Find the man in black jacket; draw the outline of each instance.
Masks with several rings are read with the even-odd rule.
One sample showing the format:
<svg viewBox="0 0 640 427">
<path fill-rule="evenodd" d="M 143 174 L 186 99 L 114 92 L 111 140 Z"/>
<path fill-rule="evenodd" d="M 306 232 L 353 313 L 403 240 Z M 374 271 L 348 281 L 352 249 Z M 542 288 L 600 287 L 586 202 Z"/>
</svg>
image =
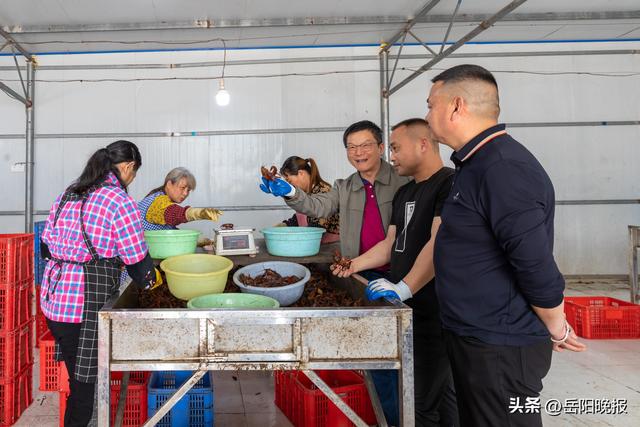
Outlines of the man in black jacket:
<svg viewBox="0 0 640 427">
<path fill-rule="evenodd" d="M 497 121 L 500 110 L 497 83 L 490 72 L 476 65 L 460 65 L 445 71 L 434 78 L 428 101 L 429 112 L 427 118 L 436 137 L 454 150 L 451 159 L 456 167 L 454 184 L 442 210 L 442 222 L 435 244 L 436 287 L 447 348 L 451 361 L 461 422 L 462 426 L 541 426 L 539 393 L 542 389 L 542 379 L 550 368 L 552 349 L 578 351 L 585 349 L 565 319 L 563 305 L 564 280 L 553 258 L 553 224 L 555 200 L 552 183 L 541 165 L 527 149 L 506 133 L 505 126 Z"/>
</svg>

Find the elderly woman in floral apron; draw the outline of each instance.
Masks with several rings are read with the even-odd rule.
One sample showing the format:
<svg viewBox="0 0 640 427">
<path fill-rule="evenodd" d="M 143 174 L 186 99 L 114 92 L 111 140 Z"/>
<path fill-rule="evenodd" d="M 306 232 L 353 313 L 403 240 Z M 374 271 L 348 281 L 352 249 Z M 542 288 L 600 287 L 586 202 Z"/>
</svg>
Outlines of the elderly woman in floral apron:
<svg viewBox="0 0 640 427">
<path fill-rule="evenodd" d="M 127 193 L 127 187 L 133 180 L 141 164 L 141 157 L 137 147 L 129 141 L 117 141 L 92 154 L 79 178 L 56 199 L 50 211 L 41 239 L 43 256 L 49 260 L 46 267 L 40 293 L 41 306 L 69 374 L 70 393 L 64 418 L 64 426 L 87 426 L 92 416 L 97 370 L 97 313 L 109 298 L 118 292 L 120 273 L 123 265 L 141 288 L 148 289 L 155 284 L 155 271 L 145 243 L 139 212 L 135 202 Z"/>
<path fill-rule="evenodd" d="M 180 205 L 196 187 L 196 180 L 189 170 L 183 167 L 173 168 L 166 176 L 163 185 L 152 190 L 138 203 L 144 230 L 155 230 L 176 229 L 178 225 L 191 221 L 202 220 L 218 221 L 222 211 L 209 207 L 200 208 Z"/>
<path fill-rule="evenodd" d="M 279 172 L 286 181 L 309 194 L 325 193 L 331 191 L 331 185 L 321 178 L 317 165 L 313 158 L 304 159 L 296 156 L 291 156 L 285 160 Z M 325 228 L 326 232 L 323 235 L 321 243 L 328 243 L 340 241 L 339 230 L 339 215 L 335 214 L 327 218 L 319 218 L 309 217 L 300 213 L 296 213 L 290 218 L 284 221 L 282 225 L 291 226 L 308 226 Z"/>
<path fill-rule="evenodd" d="M 205 220 L 218 221 L 222 211 L 211 207 L 200 208 L 181 205 L 196 187 L 196 180 L 192 173 L 184 167 L 176 167 L 166 175 L 163 185 L 152 190 L 138 203 L 143 229 L 151 231 L 158 230 L 174 230 L 179 225 L 190 221 Z M 126 283 L 129 279 L 127 272 L 123 271 L 121 277 L 121 283 Z"/>
</svg>

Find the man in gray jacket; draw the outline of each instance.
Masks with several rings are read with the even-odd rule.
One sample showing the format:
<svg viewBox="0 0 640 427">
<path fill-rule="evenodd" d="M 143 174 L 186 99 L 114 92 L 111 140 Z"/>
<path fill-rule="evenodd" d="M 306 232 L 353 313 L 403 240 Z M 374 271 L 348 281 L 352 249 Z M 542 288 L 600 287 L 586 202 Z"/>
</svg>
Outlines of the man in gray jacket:
<svg viewBox="0 0 640 427">
<path fill-rule="evenodd" d="M 390 164 L 381 158 L 384 151 L 381 129 L 374 123 L 366 120 L 354 123 L 344 131 L 343 140 L 348 160 L 357 171 L 345 179 L 336 180 L 331 191 L 326 193 L 308 194 L 283 180 L 269 181 L 264 180 L 260 187 L 264 192 L 283 197 L 288 206 L 300 213 L 319 218 L 325 218 L 339 212 L 340 216 L 340 231 L 341 251 L 343 255 L 352 258 L 362 254 L 385 238 L 385 234 L 390 222 L 393 198 L 398 188 L 408 182 L 407 178 L 398 176 Z"/>
<path fill-rule="evenodd" d="M 343 134 L 343 141 L 349 161 L 357 171 L 345 179 L 336 180 L 331 191 L 326 193 L 308 194 L 280 179 L 269 181 L 263 178 L 262 191 L 284 197 L 286 204 L 298 212 L 318 218 L 327 217 L 339 212 L 341 252 L 345 257 L 354 258 L 366 252 L 385 238 L 390 223 L 393 199 L 397 190 L 410 180 L 406 177 L 400 177 L 389 163 L 382 159 L 384 148 L 381 129 L 375 124 L 369 121 L 359 121 L 348 127 Z M 398 419 L 398 407 L 397 378 L 394 371 L 386 370 L 375 370 L 371 373 L 387 419 Z M 369 280 L 381 278 L 388 272 L 388 264 L 360 273 Z"/>
</svg>

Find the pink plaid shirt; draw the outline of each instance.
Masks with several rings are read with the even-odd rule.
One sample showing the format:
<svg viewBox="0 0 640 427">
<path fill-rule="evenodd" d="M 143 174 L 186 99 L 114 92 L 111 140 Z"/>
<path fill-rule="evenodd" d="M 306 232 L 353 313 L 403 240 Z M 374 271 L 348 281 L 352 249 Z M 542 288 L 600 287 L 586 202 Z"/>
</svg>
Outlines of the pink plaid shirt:
<svg viewBox="0 0 640 427">
<path fill-rule="evenodd" d="M 147 247 L 136 202 L 123 190 L 114 174 L 110 173 L 105 181 L 115 186 L 101 187 L 89 196 L 85 204 L 83 217 L 86 231 L 99 256 L 105 258 L 119 257 L 127 265 L 135 264 L 144 258 L 147 252 Z M 69 323 L 81 323 L 83 316 L 84 292 L 83 266 L 63 263 L 60 278 L 54 293 L 47 298 L 49 291 L 49 278 L 55 279 L 59 267 L 50 260 L 45 269 L 41 287 L 40 299 L 42 312 L 50 320 Z M 62 194 L 53 203 L 42 234 L 42 239 L 48 246 L 53 258 L 81 262 L 89 261 L 91 256 L 84 242 L 79 218 L 81 201 L 70 201 L 63 207 L 54 229 L 53 222 Z"/>
</svg>

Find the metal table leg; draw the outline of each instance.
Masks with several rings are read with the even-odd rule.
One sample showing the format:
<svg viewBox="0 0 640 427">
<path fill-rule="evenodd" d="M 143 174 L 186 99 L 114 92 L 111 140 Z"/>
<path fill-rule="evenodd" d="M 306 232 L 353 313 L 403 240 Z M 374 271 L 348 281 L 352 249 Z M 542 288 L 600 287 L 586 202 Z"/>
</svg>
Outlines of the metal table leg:
<svg viewBox="0 0 640 427">
<path fill-rule="evenodd" d="M 415 427 L 414 379 L 413 346 L 413 337 L 412 314 L 408 313 L 402 316 L 401 325 L 399 325 L 399 334 L 402 338 L 402 357 L 400 369 L 398 373 L 399 377 L 398 383 L 400 400 L 400 425 L 404 427 Z"/>
<path fill-rule="evenodd" d="M 630 297 L 630 301 L 636 305 L 640 299 L 640 294 L 638 284 L 638 260 L 637 253 L 640 242 L 640 226 L 634 226 L 628 225 L 629 235 L 629 246 L 628 250 L 629 262 L 629 271 Z"/>
<path fill-rule="evenodd" d="M 381 403 L 373 382 L 370 372 L 368 370 L 364 370 L 363 373 L 365 382 L 372 405 L 376 418 L 379 427 L 388 427 L 387 421 L 386 421 Z"/>
<path fill-rule="evenodd" d="M 110 345 L 110 319 L 100 311 L 98 314 L 98 378 L 96 387 L 96 391 L 98 398 L 98 410 L 97 415 L 98 427 L 110 427 L 110 421 L 110 358 L 109 360 L 111 350 Z"/>
<path fill-rule="evenodd" d="M 124 417 L 124 413 L 127 395 L 130 373 L 128 372 L 123 372 L 123 374 L 119 396 L 118 404 L 115 417 L 114 427 L 121 427 L 123 422 Z"/>
</svg>

